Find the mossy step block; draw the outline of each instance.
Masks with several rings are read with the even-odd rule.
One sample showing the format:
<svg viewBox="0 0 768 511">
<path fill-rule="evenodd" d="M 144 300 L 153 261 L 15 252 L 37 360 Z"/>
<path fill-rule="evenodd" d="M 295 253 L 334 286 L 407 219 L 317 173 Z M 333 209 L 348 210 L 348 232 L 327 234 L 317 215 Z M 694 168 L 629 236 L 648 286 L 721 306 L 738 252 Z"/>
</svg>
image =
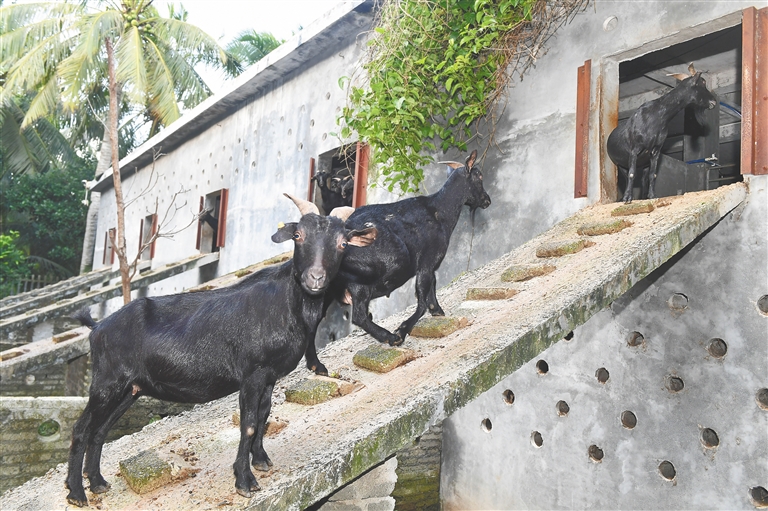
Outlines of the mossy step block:
<svg viewBox="0 0 768 511">
<path fill-rule="evenodd" d="M 576 230 L 579 235 L 595 236 L 609 234 L 613 234 L 621 231 L 626 228 L 630 227 L 633 224 L 623 219 L 618 219 L 610 221 L 596 222 L 582 225 Z"/>
<path fill-rule="evenodd" d="M 390 371 L 401 365 L 403 365 L 415 358 L 415 351 L 402 348 L 384 346 L 376 344 L 359 351 L 353 356 L 353 363 L 358 367 L 380 373 L 385 373 Z"/>
<path fill-rule="evenodd" d="M 81 335 L 81 333 L 77 332 L 67 332 L 62 334 L 53 336 L 52 338 L 52 342 L 54 343 L 58 343 L 70 340 Z"/>
<path fill-rule="evenodd" d="M 501 278 L 502 282 L 521 282 L 530 280 L 534 278 L 548 274 L 556 270 L 556 266 L 552 265 L 515 265 L 508 268 L 502 273 Z"/>
<path fill-rule="evenodd" d="M 583 239 L 570 239 L 560 241 L 545 243 L 538 247 L 536 251 L 536 256 L 540 258 L 559 257 L 576 253 L 593 244 Z"/>
<path fill-rule="evenodd" d="M 329 400 L 335 397 L 347 395 L 359 387 L 353 383 L 338 379 L 321 376 L 314 376 L 310 378 L 302 381 L 285 391 L 286 401 L 299 404 L 310 405 L 318 404 Z"/>
<path fill-rule="evenodd" d="M 411 333 L 413 337 L 437 338 L 444 337 L 468 325 L 468 320 L 464 317 L 435 316 L 433 317 L 422 318 L 414 327 Z"/>
<path fill-rule="evenodd" d="M 505 287 L 480 287 L 476 288 L 468 288 L 466 295 L 466 300 L 501 300 L 510 298 L 514 296 L 518 293 L 518 290 Z"/>
<path fill-rule="evenodd" d="M 626 216 L 652 212 L 655 209 L 652 201 L 638 201 L 627 204 L 624 204 L 614 209 L 611 213 L 612 216 Z"/>
<path fill-rule="evenodd" d="M 130 458 L 119 462 L 120 471 L 129 487 L 135 492 L 139 494 L 144 494 L 167 484 L 173 480 L 171 465 L 159 457 L 156 452 L 149 450 L 145 450 Z"/>
</svg>

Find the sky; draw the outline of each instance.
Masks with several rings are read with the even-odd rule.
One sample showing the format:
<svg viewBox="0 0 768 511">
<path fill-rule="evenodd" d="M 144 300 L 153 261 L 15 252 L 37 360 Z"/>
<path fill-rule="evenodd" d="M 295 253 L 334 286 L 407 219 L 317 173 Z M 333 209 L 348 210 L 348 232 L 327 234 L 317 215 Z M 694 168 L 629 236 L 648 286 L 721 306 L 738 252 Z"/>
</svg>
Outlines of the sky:
<svg viewBox="0 0 768 511">
<path fill-rule="evenodd" d="M 248 29 L 254 29 L 258 32 L 270 32 L 278 39 L 288 40 L 302 27 L 306 27 L 342 1 L 343 0 L 182 0 L 181 2 L 189 14 L 188 22 L 201 28 L 218 40 L 223 47 L 239 33 Z M 223 84 L 223 73 L 200 70 L 201 74 L 213 91 L 217 92 Z M 155 0 L 154 4 L 162 15 L 168 15 L 167 4 L 176 2 L 165 0 Z"/>
</svg>

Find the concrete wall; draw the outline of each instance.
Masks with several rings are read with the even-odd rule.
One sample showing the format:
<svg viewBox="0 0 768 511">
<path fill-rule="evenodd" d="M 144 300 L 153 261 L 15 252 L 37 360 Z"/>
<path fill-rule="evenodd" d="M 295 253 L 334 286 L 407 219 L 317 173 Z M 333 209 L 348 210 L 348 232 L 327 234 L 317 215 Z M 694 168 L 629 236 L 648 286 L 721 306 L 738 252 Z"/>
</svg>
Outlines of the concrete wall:
<svg viewBox="0 0 768 511">
<path fill-rule="evenodd" d="M 0 427 L 2 431 L 0 438 L 0 493 L 10 488 L 17 486 L 34 477 L 42 475 L 58 464 L 66 461 L 70 444 L 72 427 L 82 412 L 87 402 L 87 398 L 77 397 L 60 397 L 16 398 L 4 396 L 0 406 Z M 151 422 L 167 415 L 177 414 L 185 410 L 191 409 L 193 405 L 170 403 L 149 398 L 141 397 L 126 413 L 109 433 L 107 441 L 112 441 L 122 436 L 136 432 Z M 55 420 L 58 430 L 52 434 L 41 424 Z"/>
<path fill-rule="evenodd" d="M 579 328 L 568 339 L 558 342 L 443 423 L 442 499 L 445 510 L 502 508 L 659 509 L 753 509 L 749 489 L 768 484 L 768 403 L 758 404 L 757 394 L 768 385 L 768 268 L 765 263 L 768 253 L 768 175 L 748 179 L 750 192 L 746 205 L 736 209 L 712 229 Z M 666 461 L 674 465 L 676 476 L 667 481 L 658 468 Z M 725 355 L 709 348 L 713 338 L 725 341 Z M 536 368 L 540 359 L 549 365 L 545 375 Z M 636 425 L 627 422 L 626 410 L 634 414 Z M 540 433 L 541 447 L 534 445 L 534 432 Z M 589 447 L 598 455 L 599 461 L 590 459 Z M 715 432 L 719 446 L 713 446 L 711 430 Z M 636 331 L 644 337 L 631 342 Z"/>
</svg>

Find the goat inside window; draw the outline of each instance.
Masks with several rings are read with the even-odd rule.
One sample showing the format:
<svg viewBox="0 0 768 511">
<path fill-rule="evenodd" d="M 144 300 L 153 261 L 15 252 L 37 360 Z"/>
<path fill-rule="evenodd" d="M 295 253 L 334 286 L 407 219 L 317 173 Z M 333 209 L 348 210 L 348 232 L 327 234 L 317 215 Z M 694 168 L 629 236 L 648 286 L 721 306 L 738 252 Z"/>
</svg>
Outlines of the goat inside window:
<svg viewBox="0 0 768 511">
<path fill-rule="evenodd" d="M 698 110 L 692 106 L 681 109 L 666 124 L 667 134 L 660 151 L 655 194 L 660 197 L 678 195 L 688 192 L 711 189 L 740 180 L 741 106 L 741 25 L 682 42 L 619 64 L 619 128 L 642 105 L 666 96 L 683 80 L 699 71 L 716 104 L 715 108 Z M 643 198 L 641 163 L 642 154 L 638 159 L 638 172 L 634 179 L 634 198 Z M 619 195 L 625 192 L 628 178 L 619 171 L 618 180 Z"/>
<path fill-rule="evenodd" d="M 226 217 L 228 198 L 228 189 L 222 189 L 200 198 L 200 215 L 198 221 L 198 227 L 196 248 L 202 253 L 218 252 L 220 248 L 225 246 L 226 232 Z"/>
<path fill-rule="evenodd" d="M 353 206 L 353 198 L 355 186 L 355 173 L 358 157 L 357 144 L 349 144 L 332 150 L 320 155 L 317 160 L 317 166 L 312 178 L 314 185 L 311 199 L 321 210 L 326 215 L 336 207 L 345 206 Z"/>
</svg>

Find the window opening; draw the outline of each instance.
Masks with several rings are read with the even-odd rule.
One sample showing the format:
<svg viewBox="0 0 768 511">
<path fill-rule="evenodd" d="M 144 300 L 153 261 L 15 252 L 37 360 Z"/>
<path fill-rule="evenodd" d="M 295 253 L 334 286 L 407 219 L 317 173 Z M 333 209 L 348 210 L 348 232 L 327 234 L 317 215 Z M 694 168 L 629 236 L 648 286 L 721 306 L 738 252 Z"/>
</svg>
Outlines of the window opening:
<svg viewBox="0 0 768 511">
<path fill-rule="evenodd" d="M 314 182 L 315 186 L 310 185 L 310 198 L 320 209 L 325 215 L 331 212 L 334 208 L 344 206 L 358 207 L 364 205 L 366 201 L 367 174 L 368 160 L 368 145 L 358 142 L 330 150 L 318 156 L 315 169 L 315 159 L 310 160 L 310 180 Z"/>
<path fill-rule="evenodd" d="M 226 230 L 226 218 L 228 198 L 228 189 L 221 189 L 200 198 L 200 215 L 198 221 L 198 227 L 196 248 L 202 253 L 218 252 L 220 248 L 225 246 Z"/>
<path fill-rule="evenodd" d="M 619 64 L 619 106 L 618 125 L 624 123 L 638 107 L 671 91 L 678 82 L 671 74 L 688 72 L 688 67 L 691 62 L 697 71 L 702 71 L 707 87 L 717 98 L 718 106 L 699 114 L 698 119 L 691 107 L 678 113 L 668 124 L 668 134 L 661 153 L 655 190 L 657 196 L 672 196 L 694 191 L 707 190 L 742 180 L 740 164 L 741 132 L 741 24 L 661 49 Z M 618 200 L 626 187 L 625 177 L 618 172 Z M 636 175 L 634 196 L 639 197 L 641 180 Z"/>
<path fill-rule="evenodd" d="M 139 249 L 141 252 L 140 260 L 150 260 L 154 258 L 155 248 L 155 240 L 151 240 L 157 231 L 157 214 L 152 214 L 146 216 L 141 222 L 139 241 Z"/>
<path fill-rule="evenodd" d="M 111 265 L 114 264 L 114 259 L 115 253 L 113 244 L 112 240 L 116 235 L 116 228 L 110 228 L 105 232 L 105 236 L 103 258 L 102 264 L 106 265 L 107 264 Z"/>
</svg>

